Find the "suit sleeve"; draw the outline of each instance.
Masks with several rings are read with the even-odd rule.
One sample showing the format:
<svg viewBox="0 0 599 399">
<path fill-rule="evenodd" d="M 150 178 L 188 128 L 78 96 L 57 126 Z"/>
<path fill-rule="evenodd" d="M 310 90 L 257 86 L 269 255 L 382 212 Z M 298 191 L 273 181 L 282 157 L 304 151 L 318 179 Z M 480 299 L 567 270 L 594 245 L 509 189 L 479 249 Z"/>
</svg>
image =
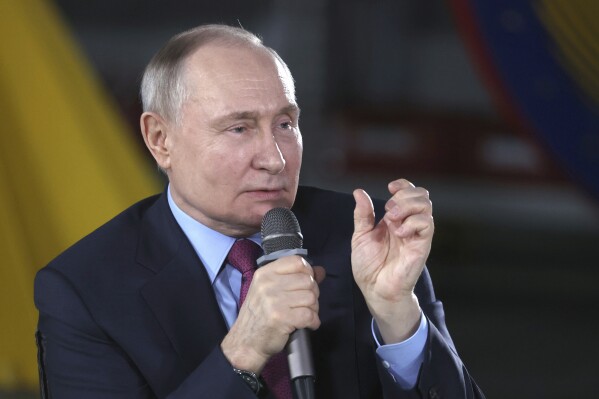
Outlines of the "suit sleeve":
<svg viewBox="0 0 599 399">
<path fill-rule="evenodd" d="M 389 372 L 383 368 L 379 361 L 377 364 L 385 398 L 404 398 L 408 399 L 427 398 L 484 399 L 484 395 L 468 372 L 461 360 L 456 350 L 445 323 L 445 317 L 442 303 L 435 298 L 433 287 L 427 268 L 425 268 L 417 284 L 415 291 L 419 299 L 421 307 L 429 322 L 429 331 L 426 345 L 424 349 L 425 353 L 424 360 L 420 370 L 416 386 L 411 390 L 402 390 L 395 382 Z"/>
<path fill-rule="evenodd" d="M 218 399 L 225 398 L 255 399 L 256 396 L 235 373 L 217 345 L 199 366 L 176 387 L 168 392 L 160 392 L 160 388 L 154 389 L 151 381 L 147 381 L 127 353 L 103 331 L 96 322 L 75 288 L 62 274 L 52 268 L 45 268 L 38 273 L 35 282 L 35 302 L 40 314 L 37 335 L 41 398 L 82 399 L 144 399 L 157 398 L 180 399 L 206 397 Z"/>
</svg>

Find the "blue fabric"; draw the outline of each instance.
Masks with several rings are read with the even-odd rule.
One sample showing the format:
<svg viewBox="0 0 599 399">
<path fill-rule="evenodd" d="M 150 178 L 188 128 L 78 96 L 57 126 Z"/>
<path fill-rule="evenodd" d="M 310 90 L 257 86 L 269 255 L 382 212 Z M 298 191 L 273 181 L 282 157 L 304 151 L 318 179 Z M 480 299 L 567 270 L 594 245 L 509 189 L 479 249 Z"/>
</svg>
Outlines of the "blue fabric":
<svg viewBox="0 0 599 399">
<path fill-rule="evenodd" d="M 372 326 L 373 336 L 378 346 L 376 352 L 384 368 L 386 368 L 396 382 L 404 389 L 410 389 L 414 387 L 417 381 L 420 368 L 424 360 L 424 350 L 428 335 L 428 321 L 422 313 L 420 321 L 417 331 L 411 337 L 404 341 L 399 343 L 386 345 L 381 345 L 378 335 L 378 330 L 373 320 Z"/>
</svg>

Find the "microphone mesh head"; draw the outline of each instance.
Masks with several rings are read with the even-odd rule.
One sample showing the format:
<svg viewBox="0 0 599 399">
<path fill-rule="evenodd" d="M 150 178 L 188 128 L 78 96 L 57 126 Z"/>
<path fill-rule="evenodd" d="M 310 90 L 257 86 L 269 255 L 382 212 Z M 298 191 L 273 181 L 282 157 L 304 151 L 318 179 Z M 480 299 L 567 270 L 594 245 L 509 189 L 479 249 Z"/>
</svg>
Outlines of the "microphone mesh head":
<svg viewBox="0 0 599 399">
<path fill-rule="evenodd" d="M 303 238 L 299 224 L 295 216 L 292 211 L 286 208 L 273 208 L 266 213 L 263 218 L 261 227 L 262 245 L 265 254 L 269 254 L 280 250 L 302 248 L 303 242 Z"/>
</svg>

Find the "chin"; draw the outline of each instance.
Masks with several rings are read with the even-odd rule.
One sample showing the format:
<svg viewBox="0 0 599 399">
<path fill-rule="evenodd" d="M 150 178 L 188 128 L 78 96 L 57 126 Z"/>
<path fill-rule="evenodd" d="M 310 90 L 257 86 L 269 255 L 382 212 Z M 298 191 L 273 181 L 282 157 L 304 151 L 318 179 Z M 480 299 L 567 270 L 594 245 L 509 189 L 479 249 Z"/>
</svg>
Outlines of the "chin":
<svg viewBox="0 0 599 399">
<path fill-rule="evenodd" d="M 263 216 L 269 211 L 274 208 L 280 207 L 284 207 L 288 208 L 287 202 L 279 201 L 275 203 L 266 203 L 258 205 L 254 209 L 251 213 L 252 214 L 251 219 L 252 223 L 257 223 L 258 228 L 260 228 Z"/>
</svg>

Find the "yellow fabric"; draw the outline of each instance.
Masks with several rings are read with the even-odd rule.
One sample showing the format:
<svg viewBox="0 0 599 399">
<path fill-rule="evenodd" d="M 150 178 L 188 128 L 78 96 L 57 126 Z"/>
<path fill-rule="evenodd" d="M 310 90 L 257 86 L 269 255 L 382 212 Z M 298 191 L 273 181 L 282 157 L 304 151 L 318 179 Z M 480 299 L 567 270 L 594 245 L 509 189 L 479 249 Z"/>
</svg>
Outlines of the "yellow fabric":
<svg viewBox="0 0 599 399">
<path fill-rule="evenodd" d="M 0 0 L 0 270 L 0 389 L 36 387 L 38 383 L 34 335 L 37 317 L 33 302 L 33 279 L 37 270 L 70 245 L 137 200 L 160 191 L 160 182 L 154 167 L 142 154 L 142 149 L 134 141 L 134 135 L 127 129 L 76 48 L 52 4 L 45 0 Z"/>
<path fill-rule="evenodd" d="M 568 70 L 579 86 L 594 102 L 599 104 L 599 25 L 595 19 L 599 13 L 599 3 L 595 0 L 542 0 L 537 3 L 537 11 L 549 34 L 555 42 L 554 52 L 564 67 Z"/>
</svg>

